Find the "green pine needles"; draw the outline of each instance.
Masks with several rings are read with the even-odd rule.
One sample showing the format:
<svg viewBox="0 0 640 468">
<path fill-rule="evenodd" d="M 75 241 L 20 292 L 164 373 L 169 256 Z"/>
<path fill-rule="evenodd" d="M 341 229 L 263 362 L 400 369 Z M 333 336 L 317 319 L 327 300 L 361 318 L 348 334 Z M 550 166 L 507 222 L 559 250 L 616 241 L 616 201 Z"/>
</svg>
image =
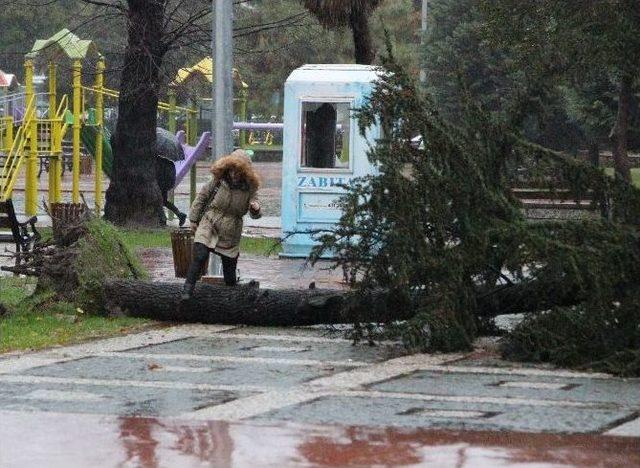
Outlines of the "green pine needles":
<svg viewBox="0 0 640 468">
<path fill-rule="evenodd" d="M 415 313 L 409 321 L 387 323 L 386 332 L 400 336 L 411 349 L 426 351 L 468 350 L 486 318 L 505 313 L 528 313 L 528 318 L 504 339 L 504 354 L 515 359 L 538 360 L 579 367 L 596 367 L 618 373 L 640 376 L 640 312 L 640 192 L 628 184 L 606 176 L 602 170 L 531 143 L 469 102 L 464 102 L 465 118 L 452 124 L 440 115 L 432 99 L 419 91 L 413 81 L 390 55 L 384 61 L 385 73 L 366 104 L 357 113 L 361 134 L 375 122 L 382 122 L 384 134 L 367 154 L 380 173 L 359 179 L 342 197 L 343 215 L 335 228 L 317 235 L 321 244 L 312 252 L 312 261 L 328 250 L 336 254 L 336 266 L 342 268 L 354 291 L 352 310 L 360 309 L 356 331 L 372 330 L 358 302 L 384 287 L 399 307 L 410 307 Z M 568 190 L 572 199 L 591 199 L 592 214 L 578 221 L 528 221 L 511 189 L 522 182 L 533 185 Z M 571 326 L 573 320 L 582 327 Z"/>
</svg>

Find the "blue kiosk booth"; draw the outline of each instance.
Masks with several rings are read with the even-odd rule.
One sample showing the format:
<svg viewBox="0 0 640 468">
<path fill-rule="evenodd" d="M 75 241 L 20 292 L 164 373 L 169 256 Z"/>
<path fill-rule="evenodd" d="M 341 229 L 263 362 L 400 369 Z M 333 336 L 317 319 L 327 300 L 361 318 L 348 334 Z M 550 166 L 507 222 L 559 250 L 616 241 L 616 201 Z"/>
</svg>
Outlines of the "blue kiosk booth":
<svg viewBox="0 0 640 468">
<path fill-rule="evenodd" d="M 375 169 L 368 160 L 366 154 L 368 147 L 380 134 L 379 127 L 369 128 L 365 137 L 360 136 L 353 112 L 371 92 L 380 71 L 374 66 L 345 64 L 332 65 L 306 65 L 293 71 L 286 81 L 285 86 L 282 182 L 282 230 L 284 238 L 282 257 L 306 257 L 316 243 L 311 236 L 305 232 L 329 227 L 340 219 L 341 211 L 336 201 L 344 190 L 337 185 L 348 184 L 354 178 L 373 173 Z"/>
</svg>

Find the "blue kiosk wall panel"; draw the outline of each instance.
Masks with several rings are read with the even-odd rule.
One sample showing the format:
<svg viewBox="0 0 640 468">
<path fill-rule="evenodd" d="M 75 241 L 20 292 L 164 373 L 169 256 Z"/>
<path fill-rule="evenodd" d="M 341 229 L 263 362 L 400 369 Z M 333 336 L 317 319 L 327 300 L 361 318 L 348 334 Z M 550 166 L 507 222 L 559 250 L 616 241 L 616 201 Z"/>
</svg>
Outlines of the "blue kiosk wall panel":
<svg viewBox="0 0 640 468">
<path fill-rule="evenodd" d="M 282 205 L 283 257 L 306 257 L 316 242 L 306 232 L 330 227 L 340 219 L 341 211 L 336 201 L 345 190 L 337 185 L 349 184 L 354 178 L 374 173 L 375 169 L 368 160 L 366 154 L 370 144 L 379 136 L 379 127 L 370 128 L 364 138 L 359 133 L 353 111 L 342 117 L 343 124 L 337 123 L 335 132 L 342 134 L 334 140 L 341 138 L 340 156 L 336 155 L 337 167 L 311 167 L 303 161 L 305 131 L 304 127 L 305 109 L 319 107 L 325 102 L 340 110 L 358 108 L 368 96 L 378 75 L 378 71 L 375 67 L 359 65 L 306 65 L 294 71 L 285 83 L 285 96 L 283 150 Z M 348 145 L 343 142 L 348 122 Z"/>
</svg>

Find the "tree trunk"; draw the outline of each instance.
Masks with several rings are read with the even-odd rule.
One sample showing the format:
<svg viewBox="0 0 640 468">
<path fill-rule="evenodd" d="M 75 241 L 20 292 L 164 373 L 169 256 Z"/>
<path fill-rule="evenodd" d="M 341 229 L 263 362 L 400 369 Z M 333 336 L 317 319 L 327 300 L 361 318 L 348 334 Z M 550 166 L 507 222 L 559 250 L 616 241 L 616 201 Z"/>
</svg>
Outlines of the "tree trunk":
<svg viewBox="0 0 640 468">
<path fill-rule="evenodd" d="M 370 12 L 365 8 L 353 6 L 349 16 L 349 25 L 352 31 L 355 51 L 355 59 L 357 64 L 372 64 L 375 57 L 369 25 L 369 17 Z"/>
<path fill-rule="evenodd" d="M 535 312 L 550 309 L 557 306 L 561 307 L 575 305 L 583 300 L 575 290 L 560 282 L 553 284 L 543 283 L 539 281 L 524 282 L 502 287 L 486 293 L 479 293 L 477 300 L 474 315 L 481 317 L 494 317 L 499 315 Z"/>
<path fill-rule="evenodd" d="M 391 306 L 392 297 L 385 291 L 377 291 L 362 300 L 358 309 L 347 307 L 350 294 L 336 290 L 279 290 L 259 289 L 255 284 L 233 287 L 220 286 L 198 283 L 192 299 L 180 303 L 181 284 L 172 283 L 156 283 L 128 280 L 116 280 L 105 283 L 104 289 L 106 300 L 105 308 L 110 314 L 149 318 L 162 321 L 192 322 L 216 324 L 242 324 L 264 326 L 298 326 L 320 324 L 350 323 L 363 318 L 372 322 L 409 319 L 413 314 L 408 307 L 400 308 Z"/>
<path fill-rule="evenodd" d="M 105 217 L 116 225 L 131 225 L 152 226 L 160 224 L 162 209 L 162 195 L 156 179 L 156 137 L 157 109 L 159 86 L 159 71 L 165 51 L 162 41 L 162 33 L 164 14 L 164 2 L 159 0 L 128 0 L 128 41 L 121 79 L 118 118 L 113 144 L 114 159 L 113 174 L 106 196 Z"/>
<path fill-rule="evenodd" d="M 361 322 L 388 323 L 394 321 L 411 319 L 415 313 L 411 306 L 389 291 L 380 289 L 370 292 L 365 296 L 355 296 L 355 293 L 336 290 L 281 290 L 259 289 L 255 284 L 233 287 L 220 286 L 198 283 L 192 300 L 180 302 L 182 285 L 177 283 L 154 283 L 136 280 L 111 280 L 104 285 L 105 309 L 109 314 L 148 318 L 161 321 L 219 324 L 241 324 L 261 326 L 296 326 Z M 515 285 L 479 296 L 476 310 L 471 314 L 480 317 L 492 317 L 497 315 L 539 311 L 558 306 L 574 305 L 580 299 L 575 292 L 565 291 L 559 286 L 555 288 L 533 282 Z"/>
<path fill-rule="evenodd" d="M 633 79 L 629 74 L 624 74 L 620 81 L 618 108 L 616 121 L 610 135 L 616 178 L 620 178 L 630 183 L 631 179 L 630 170 L 630 164 L 627 151 L 628 133 L 629 112 L 631 97 L 631 88 Z"/>
</svg>

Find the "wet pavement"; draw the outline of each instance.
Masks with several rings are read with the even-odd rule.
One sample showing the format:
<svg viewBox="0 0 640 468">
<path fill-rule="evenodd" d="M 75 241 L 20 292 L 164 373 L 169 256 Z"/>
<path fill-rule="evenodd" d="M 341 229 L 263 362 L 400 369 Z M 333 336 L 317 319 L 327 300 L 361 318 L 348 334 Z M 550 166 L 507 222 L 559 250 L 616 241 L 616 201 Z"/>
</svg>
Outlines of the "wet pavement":
<svg viewBox="0 0 640 468">
<path fill-rule="evenodd" d="M 483 432 L 454 432 L 411 429 L 347 426 L 306 426 L 291 424 L 259 424 L 252 422 L 211 422 L 183 421 L 171 419 L 59 414 L 15 414 L 4 414 L 0 427 L 0 442 L 4 445 L 0 457 L 0 466 L 77 467 L 212 467 L 367 466 L 500 467 L 518 466 L 537 467 L 628 467 L 640 464 L 640 457 L 635 440 L 623 438 L 588 436 L 561 436 L 546 434 Z M 24 440 L 29 440 L 29 450 L 25 450 Z"/>
<path fill-rule="evenodd" d="M 406 355 L 397 344 L 354 345 L 331 328 L 311 327 L 293 329 L 183 325 L 35 353 L 0 356 L 0 467 L 80 467 L 300 466 L 640 466 L 640 380 L 517 365 L 487 365 L 498 358 L 486 349 L 467 354 Z"/>
</svg>

